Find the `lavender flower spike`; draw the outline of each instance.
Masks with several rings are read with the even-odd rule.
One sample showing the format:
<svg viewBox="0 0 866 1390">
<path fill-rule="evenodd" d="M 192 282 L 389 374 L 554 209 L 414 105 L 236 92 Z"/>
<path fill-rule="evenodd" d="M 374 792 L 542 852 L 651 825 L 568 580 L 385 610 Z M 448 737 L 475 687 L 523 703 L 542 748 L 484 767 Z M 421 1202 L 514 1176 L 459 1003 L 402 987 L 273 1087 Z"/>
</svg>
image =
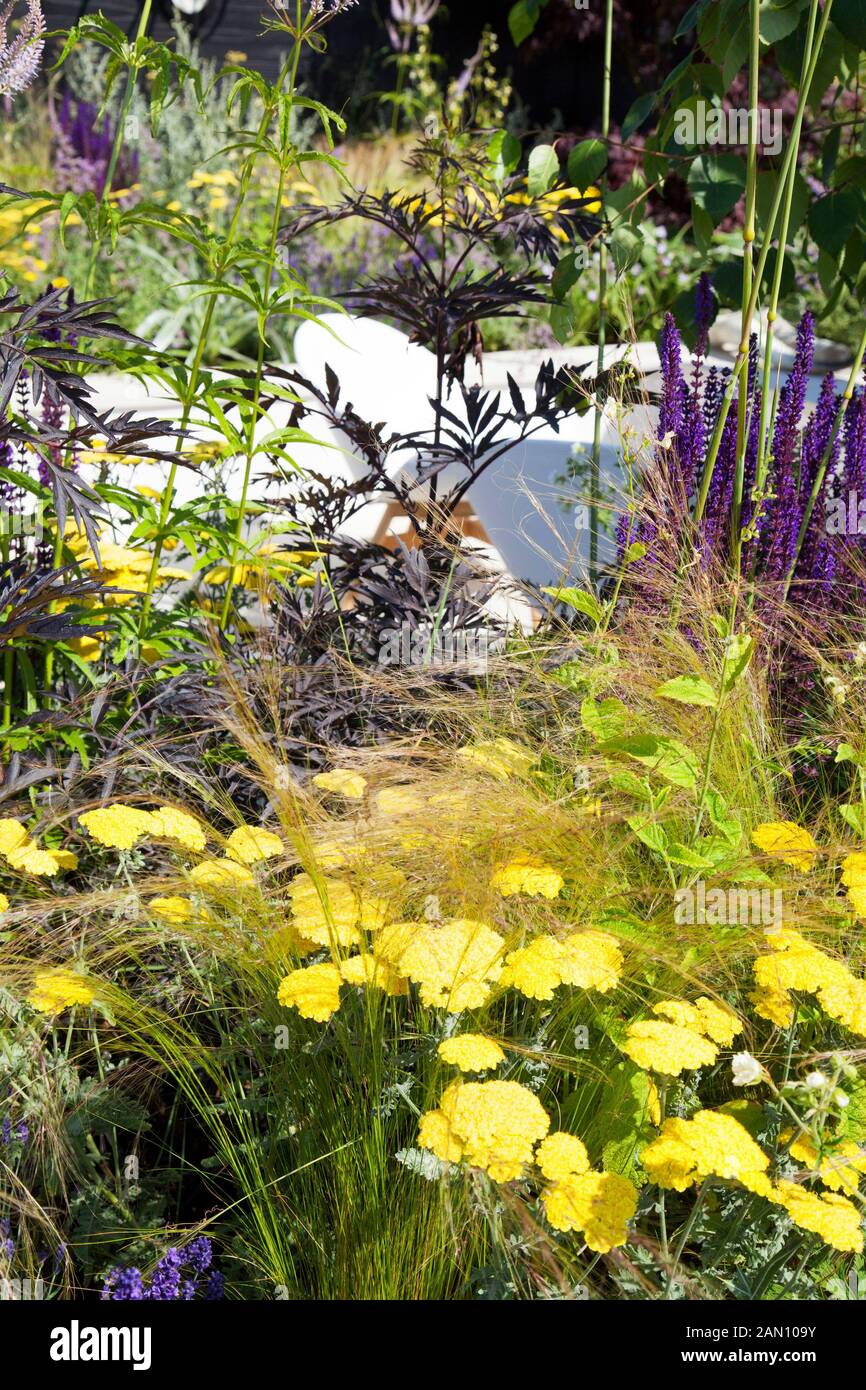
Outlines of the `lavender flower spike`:
<svg viewBox="0 0 866 1390">
<path fill-rule="evenodd" d="M 12 96 L 24 91 L 32 84 L 38 74 L 44 46 L 45 21 L 39 0 L 27 0 L 27 13 L 23 19 L 19 31 L 13 39 L 7 39 L 8 25 L 15 7 L 15 0 L 10 0 L 0 11 L 0 95 Z"/>
</svg>

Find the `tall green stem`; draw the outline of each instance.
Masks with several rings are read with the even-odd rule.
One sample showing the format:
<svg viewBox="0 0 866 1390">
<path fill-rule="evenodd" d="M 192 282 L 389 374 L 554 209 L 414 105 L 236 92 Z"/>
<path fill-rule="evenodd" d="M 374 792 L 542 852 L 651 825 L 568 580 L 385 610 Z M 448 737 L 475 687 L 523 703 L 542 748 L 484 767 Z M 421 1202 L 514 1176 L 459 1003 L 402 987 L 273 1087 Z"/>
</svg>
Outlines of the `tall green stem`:
<svg viewBox="0 0 866 1390">
<path fill-rule="evenodd" d="M 596 395 L 593 442 L 590 471 L 590 547 L 589 560 L 590 578 L 595 580 L 597 571 L 599 518 L 598 501 L 600 490 L 600 478 L 601 436 L 603 409 L 597 390 Z M 612 55 L 613 0 L 606 0 L 602 97 L 602 141 L 606 144 L 609 138 Z M 602 238 L 599 249 L 599 310 L 597 376 L 603 373 L 606 341 L 607 311 L 607 248 Z M 601 179 L 602 208 L 607 186 L 606 172 Z"/>
<path fill-rule="evenodd" d="M 198 387 L 202 363 L 209 339 L 218 295 L 209 295 L 181 400 L 182 409 L 177 446 L 181 448 L 187 432 Z M 163 545 L 164 532 L 172 509 L 178 464 L 172 462 L 160 505 L 159 526 L 143 601 L 139 625 L 139 640 L 147 630 Z M 242 213 L 259 153 L 255 147 L 244 163 L 231 220 L 214 266 L 214 284 L 220 284 L 233 252 Z M 283 65 L 274 92 L 281 93 L 288 72 L 297 70 L 297 60 L 304 35 L 297 33 L 292 55 Z M 258 128 L 256 147 L 267 135 L 277 102 L 268 102 Z"/>
<path fill-rule="evenodd" d="M 758 78 L 760 58 L 760 13 L 759 0 L 750 0 L 749 103 L 746 196 L 743 235 L 743 295 L 741 329 L 741 342 L 749 342 L 751 335 L 751 318 L 747 316 L 753 285 L 756 198 L 757 186 Z M 734 481 L 732 501 L 731 540 L 736 572 L 739 573 L 741 548 L 741 523 L 747 430 L 748 389 L 741 389 L 738 394 L 738 409 Z"/>
<path fill-rule="evenodd" d="M 804 113 L 834 0 L 826 0 L 817 34 L 811 48 L 805 82 L 799 94 L 798 104 L 780 178 L 776 188 L 758 261 L 754 274 L 752 288 L 743 316 L 743 322 L 750 325 L 754 314 L 760 287 L 771 247 L 777 219 L 784 199 L 789 212 L 793 189 L 793 181 L 790 177 L 791 169 L 796 167 Z M 701 521 L 705 508 L 723 432 L 740 375 L 747 360 L 749 343 L 741 339 L 729 381 L 720 408 L 708 451 L 694 517 L 696 525 Z M 818 0 L 811 0 L 812 10 L 817 10 Z"/>
<path fill-rule="evenodd" d="M 111 189 L 125 135 L 126 123 L 135 88 L 138 69 L 137 63 L 133 63 L 129 67 L 120 111 L 110 155 L 100 194 L 100 205 L 104 202 Z M 101 238 L 95 235 L 91 252 L 85 283 L 85 299 L 90 297 L 92 282 L 101 245 Z M 144 0 L 139 20 L 135 43 L 136 49 L 141 40 L 146 37 L 151 15 L 153 0 Z"/>
</svg>

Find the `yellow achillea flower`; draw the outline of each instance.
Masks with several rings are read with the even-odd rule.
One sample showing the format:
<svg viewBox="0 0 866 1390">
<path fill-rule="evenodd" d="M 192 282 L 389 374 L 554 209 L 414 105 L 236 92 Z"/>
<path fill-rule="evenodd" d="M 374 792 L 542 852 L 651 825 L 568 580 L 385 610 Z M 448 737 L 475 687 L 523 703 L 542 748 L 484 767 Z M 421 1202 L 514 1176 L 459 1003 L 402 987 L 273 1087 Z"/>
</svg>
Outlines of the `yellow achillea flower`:
<svg viewBox="0 0 866 1390">
<path fill-rule="evenodd" d="M 538 936 L 526 946 L 510 952 L 507 956 L 501 978 L 502 986 L 516 988 L 527 997 L 544 1000 L 551 999 L 556 988 L 561 984 L 607 992 L 617 984 L 622 964 L 622 954 L 614 937 L 595 931 L 583 931 L 571 934 L 563 940 L 547 935 Z"/>
<path fill-rule="evenodd" d="M 73 870 L 77 868 L 79 863 L 78 856 L 72 851 L 64 849 L 51 849 L 47 851 L 54 860 L 60 869 L 66 869 Z"/>
<path fill-rule="evenodd" d="M 363 798 L 367 785 L 366 779 L 359 773 L 344 769 L 335 769 L 329 772 L 319 773 L 313 777 L 313 783 L 321 789 L 354 800 Z"/>
<path fill-rule="evenodd" d="M 808 1135 L 800 1134 L 789 1146 L 790 1156 L 805 1165 L 818 1176 L 824 1185 L 834 1191 L 846 1191 L 854 1194 L 858 1191 L 860 1174 L 866 1173 L 866 1151 L 862 1150 L 853 1141 L 847 1140 L 838 1145 L 819 1162 L 818 1152 Z M 780 1136 L 783 1143 L 792 1139 L 793 1130 L 787 1130 Z"/>
<path fill-rule="evenodd" d="M 189 899 L 181 896 L 159 896 L 151 899 L 149 905 L 150 909 L 160 917 L 170 922 L 181 923 L 193 918 L 193 908 Z"/>
<path fill-rule="evenodd" d="M 505 897 L 521 894 L 529 896 L 541 896 L 552 899 L 558 896 L 564 884 L 563 876 L 556 870 L 539 858 L 526 856 L 514 860 L 496 870 L 491 877 L 491 887 Z"/>
<path fill-rule="evenodd" d="M 543 1176 L 551 1182 L 556 1182 L 588 1172 L 590 1166 L 587 1151 L 581 1140 L 577 1137 L 562 1131 L 556 1131 L 542 1140 L 536 1152 L 535 1161 Z"/>
<path fill-rule="evenodd" d="M 563 952 L 560 962 L 560 976 L 564 984 L 605 993 L 614 988 L 619 980 L 623 962 L 622 952 L 615 938 L 605 933 L 592 930 L 584 930 L 567 935 L 561 943 Z"/>
<path fill-rule="evenodd" d="M 665 1121 L 659 1136 L 643 1149 L 641 1162 L 648 1175 L 660 1186 L 680 1191 L 711 1176 L 732 1180 L 763 1196 L 772 1197 L 772 1184 L 766 1174 L 770 1159 L 735 1118 L 724 1113 L 701 1110 L 690 1121 L 674 1117 Z"/>
<path fill-rule="evenodd" d="M 505 1053 L 498 1043 L 480 1034 L 467 1033 L 449 1038 L 441 1042 L 437 1050 L 442 1060 L 464 1072 L 482 1072 L 497 1068 L 505 1059 Z"/>
<path fill-rule="evenodd" d="M 782 1030 L 788 1028 L 793 1020 L 794 1011 L 792 997 L 783 989 L 760 988 L 752 992 L 749 997 L 757 1014 L 761 1017 L 773 1023 Z"/>
<path fill-rule="evenodd" d="M 305 873 L 300 873 L 292 882 L 289 888 L 293 913 L 293 925 L 304 938 L 322 945 L 335 944 L 348 946 L 360 943 L 361 935 L 359 928 L 360 905 L 358 896 L 350 885 L 341 880 L 328 877 L 315 881 Z"/>
<path fill-rule="evenodd" d="M 694 1004 L 679 1000 L 664 1000 L 653 1006 L 653 1011 L 677 1025 L 702 1034 L 717 1044 L 727 1046 L 743 1031 L 741 1022 L 733 1012 L 702 995 Z"/>
<path fill-rule="evenodd" d="M 28 840 L 25 844 L 10 851 L 6 857 L 10 866 L 38 876 L 55 876 L 59 871 L 60 865 L 54 855 L 50 852 L 39 849 L 33 842 Z"/>
<path fill-rule="evenodd" d="M 205 849 L 206 841 L 205 833 L 199 821 L 187 813 L 174 807 L 165 805 L 159 807 L 157 811 L 150 813 L 150 833 L 157 837 L 173 840 L 190 850 L 200 852 Z"/>
<path fill-rule="evenodd" d="M 226 849 L 226 855 L 237 862 L 246 865 L 280 856 L 284 850 L 283 842 L 278 835 L 264 828 L 248 825 L 244 825 L 234 830 L 228 838 Z"/>
<path fill-rule="evenodd" d="M 95 997 L 95 990 L 84 978 L 70 969 L 37 971 L 27 1002 L 39 1012 L 50 1015 L 61 1013 L 66 1009 L 78 1004 L 89 1005 Z"/>
<path fill-rule="evenodd" d="M 293 971 L 282 980 L 279 986 L 277 998 L 281 1005 L 296 1008 L 302 1016 L 317 1022 L 327 1022 L 340 1007 L 340 988 L 342 981 L 340 970 L 332 963 L 320 963 Z"/>
<path fill-rule="evenodd" d="M 866 851 L 855 851 L 846 856 L 842 863 L 842 884 L 850 888 L 866 888 Z"/>
<path fill-rule="evenodd" d="M 29 835 L 26 829 L 18 820 L 10 818 L 0 819 L 0 856 L 8 857 L 9 852 L 20 847 L 29 841 Z"/>
<path fill-rule="evenodd" d="M 814 866 L 818 847 L 811 834 L 805 829 L 789 821 L 762 823 L 754 829 L 751 836 L 753 843 L 771 857 L 780 859 L 784 863 L 803 872 L 809 872 Z"/>
<path fill-rule="evenodd" d="M 79 822 L 93 839 L 107 847 L 125 850 L 133 848 L 138 840 L 152 831 L 152 822 L 150 814 L 137 808 L 121 804 L 82 813 L 79 817 Z"/>
<path fill-rule="evenodd" d="M 549 1130 L 549 1117 L 532 1091 L 516 1082 L 491 1080 L 484 1082 L 454 1082 L 443 1094 L 438 1109 L 421 1116 L 418 1140 L 420 1147 L 431 1149 L 441 1160 L 454 1161 L 460 1158 L 471 1166 L 483 1169 L 496 1181 L 504 1182 L 519 1178 L 533 1159 L 533 1149 Z"/>
<path fill-rule="evenodd" d="M 590 1249 L 603 1254 L 627 1242 L 628 1236 L 628 1223 L 634 1215 L 637 1204 L 637 1190 L 628 1179 L 616 1173 L 594 1171 L 561 1179 L 542 1191 L 542 1200 L 548 1222 L 556 1229 L 564 1231 L 579 1231 Z"/>
<path fill-rule="evenodd" d="M 547 935 L 537 937 L 527 946 L 512 950 L 506 957 L 500 980 L 503 987 L 513 987 L 529 999 L 551 1000 L 554 992 L 562 982 L 561 971 L 563 956 L 563 946 L 557 938 Z"/>
<path fill-rule="evenodd" d="M 386 942 L 378 942 L 378 953 L 391 960 L 400 973 L 418 985 L 421 1002 L 428 1007 L 442 1007 L 453 1013 L 485 1004 L 502 969 L 501 958 L 505 943 L 500 935 L 485 924 L 467 919 L 455 919 L 444 923 L 396 924 L 403 930 L 393 932 Z"/>
<path fill-rule="evenodd" d="M 203 861 L 190 870 L 190 879 L 198 888 L 227 889 L 252 886 L 255 882 L 253 874 L 248 868 L 229 859 Z"/>
<path fill-rule="evenodd" d="M 719 1053 L 715 1044 L 692 1029 L 661 1021 L 650 1020 L 630 1024 L 623 1050 L 639 1067 L 669 1076 L 677 1076 L 684 1070 L 691 1070 L 714 1063 Z"/>
<path fill-rule="evenodd" d="M 862 1252 L 864 1244 L 860 1213 L 857 1207 L 845 1197 L 835 1193 L 817 1195 L 791 1182 L 780 1180 L 775 1188 L 778 1199 L 785 1208 L 792 1221 L 801 1228 L 819 1235 L 828 1244 L 838 1250 L 856 1253 Z"/>
<path fill-rule="evenodd" d="M 408 981 L 396 973 L 388 963 L 369 953 L 362 953 L 343 960 L 340 965 L 341 976 L 345 982 L 352 985 L 379 988 L 390 996 L 403 996 L 409 993 Z"/>
<path fill-rule="evenodd" d="M 457 755 L 461 760 L 486 772 L 498 780 L 506 781 L 514 777 L 525 776 L 537 761 L 537 755 L 525 748 L 504 737 L 499 737 L 492 740 L 481 742 L 459 749 Z"/>
<path fill-rule="evenodd" d="M 866 982 L 855 977 L 845 965 L 833 959 L 807 941 L 796 931 L 786 929 L 767 934 L 767 944 L 772 948 L 769 954 L 758 957 L 754 964 L 754 975 L 757 988 L 752 998 L 758 1012 L 765 1017 L 773 1017 L 774 1022 L 786 1015 L 785 1000 L 789 1007 L 788 1020 L 793 1016 L 793 1005 L 788 991 L 797 991 L 815 994 L 826 1013 L 860 1036 L 866 1036 Z"/>
<path fill-rule="evenodd" d="M 4 894 L 0 892 L 0 915 L 9 910 L 9 902 L 8 897 Z"/>
<path fill-rule="evenodd" d="M 267 961 L 282 962 L 289 956 L 294 955 L 302 958 L 315 953 L 320 949 L 319 944 L 308 941 L 299 934 L 293 924 L 288 924 L 269 932 L 263 942 L 263 953 Z"/>
</svg>

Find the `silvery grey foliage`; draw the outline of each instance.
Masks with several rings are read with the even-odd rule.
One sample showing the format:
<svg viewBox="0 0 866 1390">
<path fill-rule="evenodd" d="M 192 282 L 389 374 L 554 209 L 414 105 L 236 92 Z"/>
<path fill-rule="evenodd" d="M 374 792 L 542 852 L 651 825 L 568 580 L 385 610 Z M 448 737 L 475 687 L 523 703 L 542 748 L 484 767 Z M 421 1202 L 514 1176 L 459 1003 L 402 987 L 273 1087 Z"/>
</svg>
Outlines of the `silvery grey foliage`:
<svg viewBox="0 0 866 1390">
<path fill-rule="evenodd" d="M 44 47 L 45 22 L 39 0 L 27 0 L 27 13 L 23 18 L 18 32 L 12 38 L 8 38 L 8 29 L 15 7 L 15 0 L 10 0 L 0 11 L 0 95 L 12 96 L 21 93 L 29 87 L 37 76 Z"/>
</svg>

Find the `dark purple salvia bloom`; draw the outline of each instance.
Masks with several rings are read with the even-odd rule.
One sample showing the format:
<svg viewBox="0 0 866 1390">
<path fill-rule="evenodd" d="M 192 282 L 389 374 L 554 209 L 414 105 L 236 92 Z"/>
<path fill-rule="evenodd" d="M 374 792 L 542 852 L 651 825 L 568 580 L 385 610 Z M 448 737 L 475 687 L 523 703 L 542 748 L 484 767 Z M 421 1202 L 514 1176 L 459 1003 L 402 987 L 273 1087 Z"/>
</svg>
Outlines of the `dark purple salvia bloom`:
<svg viewBox="0 0 866 1390">
<path fill-rule="evenodd" d="M 213 1255 L 211 1241 L 206 1237 L 202 1236 L 194 1239 L 184 1248 L 184 1260 L 199 1276 L 208 1270 L 212 1263 Z"/>
<path fill-rule="evenodd" d="M 829 450 L 826 472 L 813 511 L 814 524 L 810 524 L 805 536 L 797 567 L 798 576 L 810 582 L 808 593 L 810 600 L 817 601 L 828 596 L 837 565 L 836 547 L 825 527 L 829 501 L 835 486 L 842 440 L 840 433 L 833 434 L 839 400 L 833 375 L 829 372 L 823 380 L 818 402 L 803 432 L 798 503 L 801 524 L 824 454 Z"/>
<path fill-rule="evenodd" d="M 224 1298 L 225 1284 L 224 1276 L 219 1271 L 212 1271 L 209 1276 L 205 1292 L 205 1301 L 219 1301 Z"/>
<path fill-rule="evenodd" d="M 694 311 L 695 323 L 698 333 L 696 348 L 697 355 L 703 356 L 706 350 L 707 337 L 709 329 L 713 320 L 714 298 L 711 280 L 708 272 L 702 272 L 697 282 L 695 290 L 695 304 Z"/>
<path fill-rule="evenodd" d="M 207 1237 L 197 1237 L 183 1250 L 172 1247 L 160 1259 L 155 1267 L 149 1284 L 145 1283 L 138 1268 L 114 1268 L 107 1276 L 101 1296 L 103 1299 L 135 1301 L 192 1301 L 198 1292 L 200 1278 L 210 1270 L 204 1296 L 206 1300 L 223 1297 L 224 1280 L 222 1275 L 210 1269 L 213 1257 L 212 1245 Z M 182 1277 L 185 1270 L 191 1271 L 191 1277 Z M 212 1288 L 220 1290 L 213 1294 L 208 1291 Z"/>
<path fill-rule="evenodd" d="M 795 359 L 787 381 L 780 394 L 772 445 L 775 499 L 769 509 L 766 525 L 761 528 L 764 551 L 764 572 L 767 578 L 778 580 L 785 578 L 793 561 L 800 522 L 800 514 L 796 473 L 799 427 L 805 401 L 807 385 L 814 357 L 814 317 L 808 310 L 801 319 L 798 329 Z"/>
<path fill-rule="evenodd" d="M 67 90 L 54 120 L 54 130 L 56 139 L 55 170 L 59 186 L 80 193 L 91 191 L 98 196 L 102 195 L 114 145 L 114 131 L 110 116 L 106 114 L 100 124 L 96 107 L 87 101 L 75 101 Z M 137 180 L 139 171 L 139 155 L 122 146 L 112 181 L 113 189 L 125 189 Z"/>
<path fill-rule="evenodd" d="M 5 1116 L 0 1124 L 0 1143 L 6 1146 L 11 1142 L 12 1134 L 11 1120 Z"/>
<path fill-rule="evenodd" d="M 661 441 L 669 434 L 677 436 L 682 426 L 686 392 L 686 384 L 683 376 L 681 354 L 681 338 L 672 314 L 668 312 L 665 316 L 660 343 L 660 357 L 662 385 L 658 427 L 658 437 Z"/>
</svg>

